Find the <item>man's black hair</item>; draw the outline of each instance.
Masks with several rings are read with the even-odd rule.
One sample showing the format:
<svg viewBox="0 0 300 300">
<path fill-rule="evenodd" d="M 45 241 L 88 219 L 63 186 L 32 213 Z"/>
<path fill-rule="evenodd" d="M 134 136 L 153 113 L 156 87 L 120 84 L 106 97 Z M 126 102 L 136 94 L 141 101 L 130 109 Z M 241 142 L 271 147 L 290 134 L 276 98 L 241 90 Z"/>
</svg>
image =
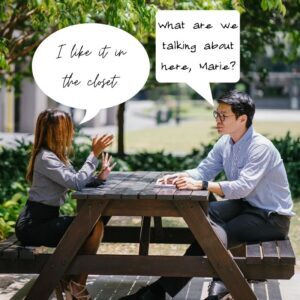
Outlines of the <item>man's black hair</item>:
<svg viewBox="0 0 300 300">
<path fill-rule="evenodd" d="M 235 90 L 232 90 L 224 94 L 218 99 L 218 103 L 223 103 L 231 105 L 231 109 L 234 114 L 237 118 L 242 115 L 247 115 L 247 120 L 246 127 L 249 128 L 252 124 L 253 117 L 255 112 L 255 106 L 254 102 L 250 96 L 246 93 Z"/>
</svg>

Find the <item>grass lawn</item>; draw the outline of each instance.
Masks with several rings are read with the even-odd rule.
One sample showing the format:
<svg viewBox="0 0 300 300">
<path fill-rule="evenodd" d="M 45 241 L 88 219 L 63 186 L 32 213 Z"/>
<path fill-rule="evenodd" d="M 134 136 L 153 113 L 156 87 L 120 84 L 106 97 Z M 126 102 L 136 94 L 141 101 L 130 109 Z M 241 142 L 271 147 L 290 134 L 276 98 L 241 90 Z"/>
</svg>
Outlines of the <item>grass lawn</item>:
<svg viewBox="0 0 300 300">
<path fill-rule="evenodd" d="M 202 143 L 206 144 L 217 138 L 218 136 L 214 128 L 215 124 L 214 120 L 210 117 L 204 118 L 206 117 L 192 121 L 182 122 L 179 126 L 175 125 L 162 125 L 155 128 L 133 131 L 125 133 L 125 150 L 129 152 L 134 152 L 147 150 L 151 152 L 155 151 L 164 150 L 167 152 L 182 153 L 190 152 L 194 148 L 199 148 Z M 300 136 L 300 122 L 271 122 L 255 121 L 255 130 L 265 135 L 270 138 L 275 137 L 281 137 L 286 135 L 287 131 L 289 131 L 295 136 Z"/>
</svg>

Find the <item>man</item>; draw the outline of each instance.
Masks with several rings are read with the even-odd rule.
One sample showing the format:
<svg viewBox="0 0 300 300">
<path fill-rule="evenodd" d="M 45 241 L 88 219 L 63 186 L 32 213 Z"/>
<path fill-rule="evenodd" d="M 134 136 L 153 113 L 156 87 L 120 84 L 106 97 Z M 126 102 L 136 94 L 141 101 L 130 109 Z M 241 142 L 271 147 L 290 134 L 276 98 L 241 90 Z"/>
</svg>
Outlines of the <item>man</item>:
<svg viewBox="0 0 300 300">
<path fill-rule="evenodd" d="M 292 210 L 293 206 L 286 173 L 282 160 L 278 151 L 268 139 L 255 132 L 252 126 L 252 122 L 255 111 L 255 104 L 248 94 L 233 90 L 222 96 L 218 101 L 218 108 L 213 114 L 216 120 L 218 133 L 222 135 L 208 155 L 197 168 L 173 175 L 167 175 L 161 179 L 164 183 L 174 182 L 178 189 L 207 190 L 229 200 L 211 202 L 209 206 L 209 219 L 217 235 L 228 249 L 243 243 L 282 239 L 286 237 L 289 230 L 290 218 L 293 214 Z M 122 299 L 154 300 L 165 299 L 166 292 L 173 297 L 187 284 L 190 278 L 161 277 L 159 280 L 131 295 L 121 298 Z M 214 279 L 209 289 L 209 299 L 220 299 L 229 292 L 221 281 Z M 200 246 L 195 242 L 187 250 L 185 255 L 203 255 L 204 253 Z M 224 169 L 227 180 L 218 182 L 212 181 Z"/>
</svg>

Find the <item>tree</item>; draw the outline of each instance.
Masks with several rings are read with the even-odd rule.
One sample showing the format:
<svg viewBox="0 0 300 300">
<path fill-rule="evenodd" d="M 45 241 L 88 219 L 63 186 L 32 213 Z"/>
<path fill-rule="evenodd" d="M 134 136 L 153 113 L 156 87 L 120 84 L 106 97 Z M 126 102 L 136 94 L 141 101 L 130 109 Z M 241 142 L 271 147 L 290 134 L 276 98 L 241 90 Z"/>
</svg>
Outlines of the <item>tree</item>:
<svg viewBox="0 0 300 300">
<path fill-rule="evenodd" d="M 246 74 L 250 71 L 259 71 L 263 74 L 267 72 L 257 64 L 257 58 L 264 53 L 266 46 L 273 48 L 274 52 L 274 59 L 280 59 L 290 63 L 297 59 L 300 36 L 299 30 L 300 1 L 287 0 L 283 6 L 282 0 L 263 0 L 259 1 L 227 0 L 204 1 L 170 0 L 105 0 L 101 1 L 91 0 L 47 0 L 43 1 L 39 0 L 24 1 L 20 0 L 1 0 L 0 5 L 0 80 L 7 84 L 18 85 L 22 76 L 31 76 L 30 64 L 33 53 L 41 41 L 55 30 L 74 24 L 89 22 L 103 23 L 118 27 L 130 33 L 143 43 L 149 55 L 151 64 L 151 71 L 146 87 L 157 85 L 154 74 L 155 46 L 155 14 L 158 9 L 196 10 L 201 9 L 237 9 L 241 14 L 241 71 Z M 125 104 L 121 104 L 118 113 L 118 122 L 119 132 L 118 136 L 119 154 L 124 154 L 124 136 L 123 127 Z M 14 72 L 13 65 L 17 68 L 19 72 Z"/>
</svg>

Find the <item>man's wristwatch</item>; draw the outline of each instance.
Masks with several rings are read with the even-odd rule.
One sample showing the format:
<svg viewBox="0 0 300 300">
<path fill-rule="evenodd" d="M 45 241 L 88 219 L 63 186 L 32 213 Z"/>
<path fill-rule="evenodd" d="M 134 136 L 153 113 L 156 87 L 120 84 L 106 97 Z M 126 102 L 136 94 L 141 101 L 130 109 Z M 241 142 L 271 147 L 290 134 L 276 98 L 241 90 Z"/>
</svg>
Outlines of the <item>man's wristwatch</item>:
<svg viewBox="0 0 300 300">
<path fill-rule="evenodd" d="M 208 190 L 208 181 L 202 181 L 202 189 L 200 190 Z"/>
</svg>

